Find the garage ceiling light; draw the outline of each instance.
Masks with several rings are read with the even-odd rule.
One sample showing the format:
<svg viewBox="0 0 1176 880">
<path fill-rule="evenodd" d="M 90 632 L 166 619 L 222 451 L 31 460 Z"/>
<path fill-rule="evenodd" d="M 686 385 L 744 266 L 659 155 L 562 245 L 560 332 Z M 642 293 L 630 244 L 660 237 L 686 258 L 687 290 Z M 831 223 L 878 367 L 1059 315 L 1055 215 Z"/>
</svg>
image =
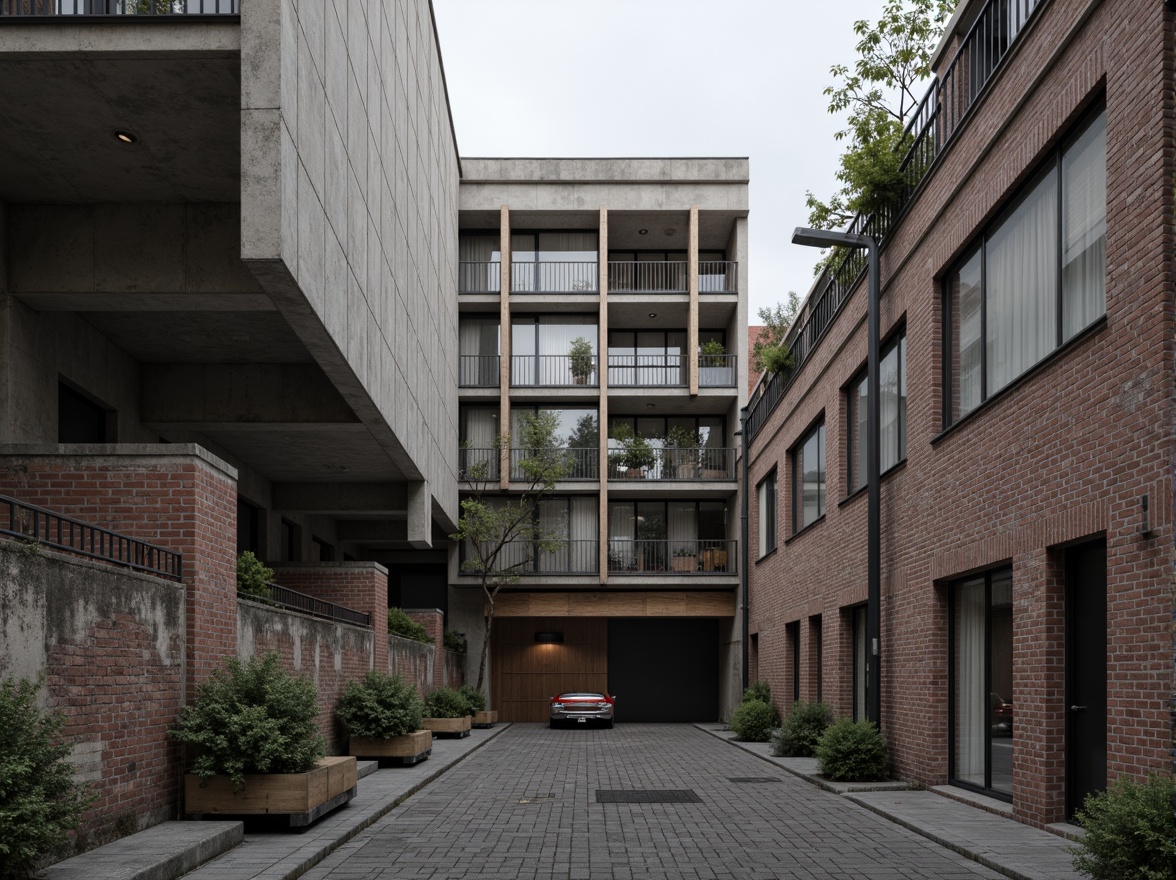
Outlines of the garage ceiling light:
<svg viewBox="0 0 1176 880">
<path fill-rule="evenodd" d="M 116 130 L 114 133 L 114 137 L 119 141 L 125 144 L 131 145 L 137 143 L 138 137 L 131 132 L 124 130 Z"/>
</svg>

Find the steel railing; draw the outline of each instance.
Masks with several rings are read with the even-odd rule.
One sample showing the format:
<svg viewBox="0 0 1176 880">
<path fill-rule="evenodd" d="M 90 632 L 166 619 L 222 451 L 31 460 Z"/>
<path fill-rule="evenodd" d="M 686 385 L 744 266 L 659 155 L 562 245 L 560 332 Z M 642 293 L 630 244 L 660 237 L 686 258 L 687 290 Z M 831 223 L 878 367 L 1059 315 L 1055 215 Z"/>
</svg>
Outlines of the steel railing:
<svg viewBox="0 0 1176 880">
<path fill-rule="evenodd" d="M 609 538 L 608 566 L 609 574 L 656 575 L 733 573 L 737 571 L 737 540 L 625 539 Z"/>
<path fill-rule="evenodd" d="M 683 448 L 650 447 L 649 463 L 642 467 L 633 467 L 626 463 L 626 456 L 618 449 L 610 450 L 608 479 L 613 480 L 660 480 L 723 481 L 735 479 L 735 450 L 730 448 L 711 447 Z"/>
<path fill-rule="evenodd" d="M 459 387 L 498 387 L 500 383 L 500 368 L 501 360 L 499 355 L 459 355 Z"/>
<path fill-rule="evenodd" d="M 538 293 L 594 293 L 598 291 L 598 266 L 597 262 L 513 261 L 511 267 L 511 293 L 533 292 Z"/>
<path fill-rule="evenodd" d="M 545 552 L 529 542 L 519 542 L 506 546 L 499 558 L 499 570 L 509 570 L 521 576 L 597 574 L 599 570 L 599 544 L 597 540 L 568 540 L 560 542 L 558 549 Z M 460 571 L 463 576 L 478 575 L 465 568 L 464 563 L 469 557 L 469 548 L 463 545 L 461 554 L 462 564 Z"/>
<path fill-rule="evenodd" d="M 497 261 L 461 261 L 458 265 L 458 292 L 470 294 L 475 293 L 499 293 L 501 288 L 501 263 Z"/>
<path fill-rule="evenodd" d="M 699 261 L 699 269 L 698 288 L 700 293 L 738 293 L 738 263 L 733 261 Z"/>
<path fill-rule="evenodd" d="M 240 0 L 0 0 L 0 17 L 33 17 L 66 16 L 74 17 L 153 16 L 240 15 Z"/>
<path fill-rule="evenodd" d="M 583 375 L 577 375 L 572 373 L 572 358 L 568 355 L 516 355 L 511 357 L 511 386 L 569 387 L 581 386 L 590 387 L 597 386 L 597 359 L 593 355 L 590 373 Z"/>
<path fill-rule="evenodd" d="M 1028 21 L 1046 4 L 1047 0 L 987 0 L 941 76 L 932 85 L 907 124 L 898 147 L 903 153 L 904 190 L 896 204 L 870 215 L 857 215 L 846 231 L 874 236 L 881 244 L 934 163 L 959 130 L 970 111 Z M 866 268 L 866 255 L 863 249 L 834 249 L 830 263 L 824 268 L 782 344 L 791 354 L 792 365 L 787 371 L 762 379 L 748 403 L 749 440 L 755 438 L 849 296 Z"/>
<path fill-rule="evenodd" d="M 469 481 L 498 481 L 500 476 L 499 451 L 498 447 L 460 447 L 458 452 L 459 456 L 459 479 Z"/>
<path fill-rule="evenodd" d="M 723 355 L 699 355 L 699 386 L 704 387 L 735 387 L 737 383 L 737 354 L 725 354 Z"/>
<path fill-rule="evenodd" d="M 267 583 L 268 595 L 260 595 L 238 592 L 239 597 L 290 610 L 296 611 L 320 618 L 367 627 L 372 626 L 371 614 L 358 611 L 287 588 L 275 583 Z"/>
<path fill-rule="evenodd" d="M 682 355 L 671 354 L 651 355 L 623 355 L 609 354 L 608 359 L 608 382 L 610 387 L 685 387 L 687 383 L 686 360 Z"/>
<path fill-rule="evenodd" d="M 0 495 L 0 533 L 74 554 L 177 581 L 182 580 L 182 554 L 36 506 L 24 503 L 10 497 Z"/>
<path fill-rule="evenodd" d="M 595 447 L 568 447 L 561 450 L 566 459 L 566 471 L 560 480 L 575 481 L 593 481 L 599 479 L 599 450 Z M 532 451 L 524 448 L 512 448 L 510 452 L 511 469 L 510 480 L 521 481 L 526 479 L 519 463 L 532 455 Z"/>
<path fill-rule="evenodd" d="M 608 266 L 608 293 L 684 293 L 688 291 L 688 263 L 684 261 L 676 262 L 631 261 L 609 261 Z"/>
</svg>

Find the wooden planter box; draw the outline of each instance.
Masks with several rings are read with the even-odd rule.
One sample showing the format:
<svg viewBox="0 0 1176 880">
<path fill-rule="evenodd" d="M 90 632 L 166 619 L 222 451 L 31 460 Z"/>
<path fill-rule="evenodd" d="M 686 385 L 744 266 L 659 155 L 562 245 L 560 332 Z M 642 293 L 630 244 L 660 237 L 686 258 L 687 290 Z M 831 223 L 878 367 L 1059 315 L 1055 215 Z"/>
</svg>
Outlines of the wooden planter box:
<svg viewBox="0 0 1176 880">
<path fill-rule="evenodd" d="M 697 556 L 676 556 L 671 559 L 672 570 L 676 572 L 695 572 L 698 568 L 698 560 Z"/>
<path fill-rule="evenodd" d="M 459 718 L 423 718 L 422 726 L 436 734 L 460 738 L 469 736 L 471 728 L 471 717 L 467 715 Z"/>
<path fill-rule="evenodd" d="M 472 726 L 476 728 L 491 728 L 497 721 L 497 710 L 485 710 L 481 711 L 477 711 L 472 718 Z"/>
<path fill-rule="evenodd" d="M 726 571 L 727 565 L 727 551 L 715 549 L 702 550 L 701 556 L 702 570 L 707 571 Z"/>
<path fill-rule="evenodd" d="M 185 774 L 185 812 L 194 818 L 233 816 L 286 816 L 292 827 L 304 826 L 355 797 L 357 784 L 357 763 L 353 756 L 332 756 L 320 759 L 316 767 L 306 773 L 246 775 L 244 789 L 235 793 L 228 777 L 218 775 L 206 781 L 193 774 Z"/>
<path fill-rule="evenodd" d="M 356 757 L 373 758 L 395 764 L 411 765 L 430 757 L 432 745 L 432 731 L 425 729 L 421 729 L 405 735 L 384 739 L 374 739 L 352 736 L 349 740 L 349 754 Z"/>
</svg>

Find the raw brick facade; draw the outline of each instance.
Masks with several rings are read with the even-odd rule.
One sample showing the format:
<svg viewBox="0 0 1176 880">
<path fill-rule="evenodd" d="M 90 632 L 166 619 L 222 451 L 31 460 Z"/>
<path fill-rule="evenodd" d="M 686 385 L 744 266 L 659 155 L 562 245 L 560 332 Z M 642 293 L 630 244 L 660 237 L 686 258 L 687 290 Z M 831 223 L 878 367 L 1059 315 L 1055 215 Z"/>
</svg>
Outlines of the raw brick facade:
<svg viewBox="0 0 1176 880">
<path fill-rule="evenodd" d="M 427 634 L 432 640 L 436 650 L 432 667 L 432 677 L 428 691 L 446 685 L 445 676 L 446 671 L 443 648 L 444 626 L 444 614 L 438 609 L 405 609 L 406 614 L 415 622 L 424 627 Z"/>
<path fill-rule="evenodd" d="M 882 251 L 881 338 L 906 327 L 907 456 L 881 478 L 882 725 L 900 776 L 936 786 L 950 779 L 949 592 L 962 575 L 1012 567 L 1014 745 L 1012 805 L 1015 817 L 1037 826 L 1061 820 L 1066 814 L 1066 550 L 1076 544 L 1105 540 L 1107 556 L 1107 778 L 1166 769 L 1172 744 L 1169 698 L 1173 691 L 1172 621 L 1172 479 L 1174 407 L 1173 234 L 1173 23 L 1163 4 L 1133 0 L 1109 5 L 1081 0 L 1044 1 L 890 233 Z M 866 284 L 860 283 L 752 443 L 750 486 L 779 466 L 778 548 L 757 561 L 758 497 L 751 493 L 751 621 L 758 677 L 769 680 L 782 710 L 792 696 L 793 633 L 801 634 L 800 696 L 814 700 L 818 684 L 812 618 L 822 620 L 821 694 L 843 716 L 853 712 L 852 608 L 867 601 L 867 495 L 847 488 L 847 384 L 866 364 Z M 944 423 L 944 278 L 986 227 L 1015 201 L 1023 186 L 1083 116 L 1106 102 L 1106 315 L 954 425 Z M 822 418 L 826 427 L 826 513 L 796 535 L 791 512 L 791 449 Z M 1141 501 L 1149 498 L 1150 532 L 1141 527 Z"/>
</svg>

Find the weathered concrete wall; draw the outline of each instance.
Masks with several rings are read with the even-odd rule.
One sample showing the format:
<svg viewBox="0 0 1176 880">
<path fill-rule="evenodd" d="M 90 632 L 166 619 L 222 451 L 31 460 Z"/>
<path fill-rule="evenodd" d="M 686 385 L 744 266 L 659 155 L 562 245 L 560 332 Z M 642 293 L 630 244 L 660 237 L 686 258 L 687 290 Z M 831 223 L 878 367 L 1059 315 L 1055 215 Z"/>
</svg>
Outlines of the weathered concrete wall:
<svg viewBox="0 0 1176 880">
<path fill-rule="evenodd" d="M 390 674 L 403 676 L 405 681 L 416 685 L 418 692 L 423 696 L 435 689 L 433 684 L 437 654 L 435 646 L 390 634 L 388 639 L 389 643 L 389 656 L 388 670 Z"/>
<path fill-rule="evenodd" d="M 370 629 L 324 620 L 242 599 L 238 603 L 238 657 L 243 660 L 256 655 L 278 652 L 284 669 L 293 674 L 310 679 L 318 690 L 319 728 L 326 740 L 328 754 L 342 754 L 343 738 L 334 718 L 338 699 L 349 682 L 361 679 L 372 667 L 374 652 L 374 635 Z"/>
<path fill-rule="evenodd" d="M 458 161 L 428 0 L 362 4 L 331 0 L 255 0 L 242 8 L 242 255 L 287 320 L 408 480 L 427 485 L 417 518 L 410 517 L 410 537 L 426 546 L 431 539 L 427 520 L 437 516 L 447 528 L 458 514 L 452 437 L 457 436 L 456 369 L 457 310 L 456 283 Z"/>
<path fill-rule="evenodd" d="M 444 660 L 443 685 L 452 688 L 459 688 L 465 683 L 464 672 L 465 654 L 443 649 Z"/>
<path fill-rule="evenodd" d="M 86 849 L 174 817 L 178 788 L 178 750 L 165 736 L 183 704 L 185 609 L 183 586 L 47 550 L 37 545 L 0 540 L 0 673 L 4 675 L 45 681 L 38 697 L 46 708 L 66 715 L 65 737 L 75 742 L 72 758 L 82 779 L 90 783 L 99 799 L 87 814 L 76 847 Z"/>
</svg>

